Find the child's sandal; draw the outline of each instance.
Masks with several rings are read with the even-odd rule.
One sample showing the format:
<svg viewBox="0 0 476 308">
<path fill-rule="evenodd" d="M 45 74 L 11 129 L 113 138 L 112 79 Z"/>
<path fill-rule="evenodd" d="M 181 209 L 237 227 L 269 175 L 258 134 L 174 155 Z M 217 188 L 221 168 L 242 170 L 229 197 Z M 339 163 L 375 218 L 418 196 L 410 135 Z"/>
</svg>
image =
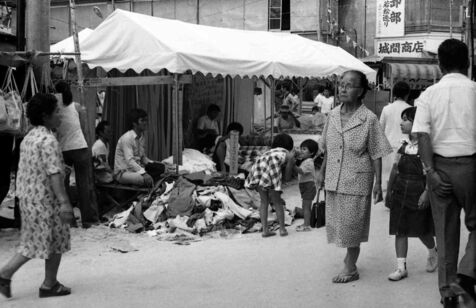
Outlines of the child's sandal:
<svg viewBox="0 0 476 308">
<path fill-rule="evenodd" d="M 297 228 L 296 226 L 296 231 L 299 232 L 308 232 L 312 230 L 310 226 L 300 225 Z"/>
</svg>

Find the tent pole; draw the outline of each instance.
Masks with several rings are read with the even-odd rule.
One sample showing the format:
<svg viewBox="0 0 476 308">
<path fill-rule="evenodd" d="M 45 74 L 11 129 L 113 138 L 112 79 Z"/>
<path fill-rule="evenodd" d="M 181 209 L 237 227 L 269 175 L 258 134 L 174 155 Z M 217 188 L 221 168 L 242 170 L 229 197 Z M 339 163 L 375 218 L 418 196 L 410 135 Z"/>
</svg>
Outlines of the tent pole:
<svg viewBox="0 0 476 308">
<path fill-rule="evenodd" d="M 176 166 L 176 172 L 178 175 L 179 169 L 179 165 L 182 159 L 180 128 L 181 122 L 179 118 L 180 111 L 179 102 L 180 104 L 179 93 L 179 74 L 174 73 L 173 99 L 172 109 L 173 129 L 173 139 L 172 143 L 173 157 L 173 162 Z"/>
<path fill-rule="evenodd" d="M 270 80 L 271 96 L 271 143 L 273 142 L 274 136 L 274 128 L 275 114 L 274 110 L 275 102 L 275 80 L 273 76 L 270 76 Z"/>
<path fill-rule="evenodd" d="M 303 78 L 299 77 L 299 83 L 298 81 L 299 87 L 299 100 L 300 98 L 299 107 L 299 114 L 302 115 L 302 111 L 303 95 L 303 86 L 302 79 Z"/>
<path fill-rule="evenodd" d="M 263 102 L 264 108 L 264 130 L 266 133 L 267 125 L 267 104 L 266 95 L 265 98 Z M 264 86 L 265 92 L 266 94 L 266 89 L 267 85 L 266 84 Z M 271 88 L 270 89 L 271 91 Z"/>
</svg>

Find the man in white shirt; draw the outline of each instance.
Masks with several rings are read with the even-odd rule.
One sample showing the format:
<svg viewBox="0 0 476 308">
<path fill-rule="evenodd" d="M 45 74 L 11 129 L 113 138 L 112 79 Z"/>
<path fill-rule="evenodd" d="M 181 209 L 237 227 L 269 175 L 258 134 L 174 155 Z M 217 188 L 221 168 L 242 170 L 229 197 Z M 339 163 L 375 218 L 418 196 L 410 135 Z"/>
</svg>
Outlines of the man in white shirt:
<svg viewBox="0 0 476 308">
<path fill-rule="evenodd" d="M 447 39 L 438 48 L 439 65 L 444 76 L 438 83 L 430 87 L 420 95 L 416 102 L 417 110 L 412 132 L 418 133 L 421 158 L 426 170 L 430 200 L 434 220 L 438 250 L 439 282 L 440 293 L 443 298 L 444 307 L 457 307 L 457 296 L 463 289 L 466 297 L 471 297 L 475 302 L 476 268 L 476 83 L 470 80 L 466 75 L 469 65 L 467 44 L 455 39 Z M 465 254 L 457 266 L 460 237 L 460 220 L 461 208 L 465 213 L 465 225 L 469 233 Z"/>
<path fill-rule="evenodd" d="M 327 87 L 326 87 L 323 92 L 323 95 L 318 99 L 317 104 L 321 109 L 321 112 L 326 115 L 331 111 L 334 106 L 334 97 L 330 95 L 331 93 L 330 89 Z"/>
<path fill-rule="evenodd" d="M 128 184 L 151 187 L 154 183 L 153 175 L 146 171 L 148 165 L 160 164 L 146 157 L 145 152 L 145 143 L 144 132 L 146 131 L 148 121 L 146 112 L 141 109 L 132 109 L 129 113 L 131 124 L 131 129 L 120 137 L 116 147 L 114 169 L 114 176 L 117 181 L 122 184 Z"/>
<path fill-rule="evenodd" d="M 382 176 L 389 176 L 395 159 L 395 153 L 401 145 L 401 141 L 408 138 L 408 136 L 403 134 L 400 126 L 401 122 L 401 116 L 403 111 L 411 106 L 406 102 L 410 93 L 410 86 L 405 82 L 401 81 L 394 84 L 393 91 L 394 101 L 383 108 L 380 118 L 380 124 L 384 130 L 385 134 L 391 145 L 393 150 L 393 153 L 384 157 L 382 161 Z"/>
</svg>

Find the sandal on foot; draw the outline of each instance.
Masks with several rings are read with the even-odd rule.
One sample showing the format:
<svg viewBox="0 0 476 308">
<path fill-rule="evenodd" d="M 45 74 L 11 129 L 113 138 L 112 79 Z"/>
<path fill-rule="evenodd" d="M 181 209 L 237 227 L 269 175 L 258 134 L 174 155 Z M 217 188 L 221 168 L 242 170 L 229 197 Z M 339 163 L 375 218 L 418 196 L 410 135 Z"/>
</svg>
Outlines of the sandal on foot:
<svg viewBox="0 0 476 308">
<path fill-rule="evenodd" d="M 1 278 L 0 276 L 0 294 L 4 295 L 6 298 L 10 298 L 12 297 L 11 292 L 11 280 L 9 279 Z"/>
<path fill-rule="evenodd" d="M 345 274 L 341 273 L 334 277 L 333 276 L 332 282 L 335 283 L 346 283 L 358 280 L 359 278 L 359 274 L 356 270 L 355 272 L 349 274 Z"/>
<path fill-rule="evenodd" d="M 311 227 L 310 226 L 300 225 L 296 227 L 296 231 L 299 232 L 307 232 L 312 231 Z"/>
<path fill-rule="evenodd" d="M 268 232 L 263 232 L 262 235 L 263 238 L 274 236 L 276 235 L 276 233 L 272 231 L 266 231 Z"/>
<path fill-rule="evenodd" d="M 280 230 L 280 232 L 279 233 L 281 237 L 287 236 L 288 234 L 287 230 Z"/>
<path fill-rule="evenodd" d="M 41 287 L 39 289 L 39 297 L 41 298 L 59 296 L 63 296 L 71 294 L 71 288 L 66 287 L 57 281 L 54 286 L 48 289 Z"/>
</svg>

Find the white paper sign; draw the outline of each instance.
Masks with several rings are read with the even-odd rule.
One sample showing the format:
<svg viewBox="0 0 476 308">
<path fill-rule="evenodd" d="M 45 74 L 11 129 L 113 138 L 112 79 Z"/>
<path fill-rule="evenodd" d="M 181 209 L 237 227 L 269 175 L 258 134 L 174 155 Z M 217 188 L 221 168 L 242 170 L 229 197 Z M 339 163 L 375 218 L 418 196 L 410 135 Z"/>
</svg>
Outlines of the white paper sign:
<svg viewBox="0 0 476 308">
<path fill-rule="evenodd" d="M 402 36 L 404 35 L 405 15 L 405 0 L 377 0 L 376 37 L 391 37 Z"/>
<path fill-rule="evenodd" d="M 418 38 L 409 38 L 405 39 L 375 39 L 375 54 L 376 54 L 382 57 L 417 57 L 415 58 L 423 57 L 423 53 L 425 45 L 425 40 Z"/>
</svg>

